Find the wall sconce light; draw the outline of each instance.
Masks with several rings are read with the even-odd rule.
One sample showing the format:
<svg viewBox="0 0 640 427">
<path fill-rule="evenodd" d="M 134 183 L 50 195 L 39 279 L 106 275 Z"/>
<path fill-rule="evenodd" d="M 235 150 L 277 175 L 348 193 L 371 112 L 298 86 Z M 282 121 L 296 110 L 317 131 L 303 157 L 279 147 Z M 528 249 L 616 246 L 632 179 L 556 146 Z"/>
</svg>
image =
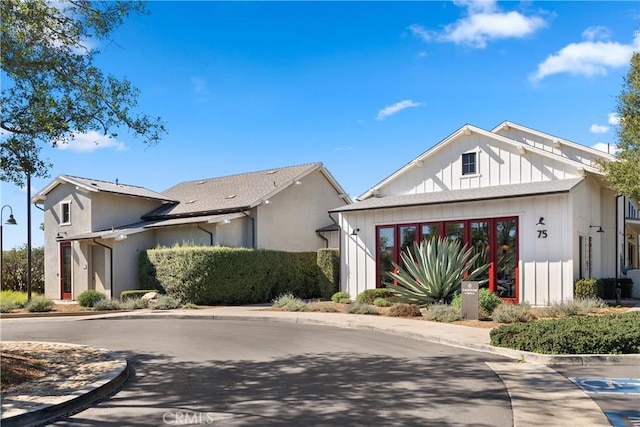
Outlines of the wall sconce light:
<svg viewBox="0 0 640 427">
<path fill-rule="evenodd" d="M 536 222 L 536 226 L 545 226 L 546 224 L 544 222 L 544 217 L 539 217 L 539 219 L 537 223 Z"/>
<path fill-rule="evenodd" d="M 358 234 L 360 230 L 359 228 L 354 228 L 352 231 L 351 235 L 355 236 L 358 235 Z"/>
<path fill-rule="evenodd" d="M 270 200 L 264 200 L 264 204 L 270 204 Z"/>
<path fill-rule="evenodd" d="M 115 241 L 121 241 L 127 239 L 127 235 L 123 234 L 118 235 L 115 239 Z"/>
<path fill-rule="evenodd" d="M 301 181 L 297 180 L 294 182 L 294 185 L 301 185 L 302 183 Z"/>
<path fill-rule="evenodd" d="M 599 233 L 604 233 L 604 231 L 601 226 L 596 226 L 590 225 L 590 228 L 597 228 L 596 232 Z"/>
<path fill-rule="evenodd" d="M 67 234 L 67 232 L 58 232 L 56 236 L 56 239 L 59 240 L 63 239 Z"/>
<path fill-rule="evenodd" d="M 231 221 L 228 219 L 226 219 L 222 221 L 221 224 L 229 224 Z"/>
<path fill-rule="evenodd" d="M 633 235 L 631 234 L 619 233 L 626 237 L 629 241 L 633 241 Z"/>
</svg>

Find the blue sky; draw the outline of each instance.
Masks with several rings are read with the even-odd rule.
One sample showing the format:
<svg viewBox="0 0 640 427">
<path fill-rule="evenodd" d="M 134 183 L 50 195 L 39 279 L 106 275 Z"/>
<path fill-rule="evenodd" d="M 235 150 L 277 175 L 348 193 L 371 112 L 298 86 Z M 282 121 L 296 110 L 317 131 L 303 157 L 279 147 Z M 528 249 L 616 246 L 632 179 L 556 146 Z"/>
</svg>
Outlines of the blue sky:
<svg viewBox="0 0 640 427">
<path fill-rule="evenodd" d="M 589 146 L 603 147 L 615 141 L 615 105 L 633 50 L 640 50 L 640 1 L 501 2 L 485 1 L 337 2 L 189 2 L 149 1 L 148 15 L 131 17 L 112 35 L 113 42 L 97 44 L 99 67 L 114 75 L 128 78 L 140 90 L 139 111 L 162 117 L 170 133 L 155 147 L 147 147 L 123 130 L 114 141 L 95 134 L 79 135 L 72 144 L 42 152 L 54 165 L 49 179 L 33 179 L 33 195 L 59 174 L 68 174 L 143 186 L 160 192 L 179 182 L 321 161 L 353 199 L 468 122 L 488 130 L 507 120 Z M 26 243 L 26 190 L 1 182 L 2 205 L 10 204 L 19 226 L 4 226 L 4 249 Z M 42 212 L 32 207 L 33 246 L 43 245 Z"/>
</svg>

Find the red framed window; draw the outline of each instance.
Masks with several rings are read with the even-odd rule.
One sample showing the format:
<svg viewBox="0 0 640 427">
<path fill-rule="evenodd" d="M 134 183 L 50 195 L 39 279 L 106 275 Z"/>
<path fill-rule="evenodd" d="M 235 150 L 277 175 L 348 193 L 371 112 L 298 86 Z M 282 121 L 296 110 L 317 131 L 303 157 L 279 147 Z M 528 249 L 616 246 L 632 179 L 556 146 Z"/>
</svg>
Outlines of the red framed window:
<svg viewBox="0 0 640 427">
<path fill-rule="evenodd" d="M 377 287 L 383 287 L 387 284 L 393 284 L 393 279 L 386 273 L 394 270 L 393 263 L 401 265 L 400 253 L 416 241 L 428 240 L 437 236 L 459 241 L 473 248 L 474 254 L 480 254 L 472 269 L 489 262 L 489 268 L 480 279 L 488 279 L 487 287 L 493 292 L 507 300 L 518 301 L 518 217 L 498 217 L 500 218 L 478 219 L 386 225 L 376 227 L 377 245 Z"/>
</svg>

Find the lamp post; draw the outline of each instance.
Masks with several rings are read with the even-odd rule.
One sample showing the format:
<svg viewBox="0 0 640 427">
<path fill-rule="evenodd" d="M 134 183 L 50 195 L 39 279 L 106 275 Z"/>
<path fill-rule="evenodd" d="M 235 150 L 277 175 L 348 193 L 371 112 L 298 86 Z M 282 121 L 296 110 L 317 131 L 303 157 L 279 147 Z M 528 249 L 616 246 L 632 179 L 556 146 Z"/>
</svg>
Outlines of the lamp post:
<svg viewBox="0 0 640 427">
<path fill-rule="evenodd" d="M 9 225 L 17 225 L 17 223 L 13 216 L 12 207 L 9 205 L 4 205 L 0 210 L 0 287 L 2 283 L 2 265 L 3 267 L 2 258 L 3 254 L 2 237 L 2 226 L 3 228 L 2 214 L 5 208 L 9 207 L 10 213 L 9 217 L 5 224 Z"/>
</svg>

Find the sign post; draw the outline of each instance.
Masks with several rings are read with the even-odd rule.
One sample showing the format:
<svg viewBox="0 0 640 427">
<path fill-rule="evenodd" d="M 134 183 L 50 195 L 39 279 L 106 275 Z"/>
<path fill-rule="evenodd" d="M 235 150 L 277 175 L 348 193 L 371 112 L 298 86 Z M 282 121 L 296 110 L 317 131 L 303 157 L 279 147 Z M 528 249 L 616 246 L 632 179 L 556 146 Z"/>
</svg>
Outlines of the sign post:
<svg viewBox="0 0 640 427">
<path fill-rule="evenodd" d="M 479 318 L 479 281 L 462 281 L 461 288 L 461 294 L 462 298 L 461 303 L 461 309 L 463 319 L 478 320 Z"/>
</svg>

